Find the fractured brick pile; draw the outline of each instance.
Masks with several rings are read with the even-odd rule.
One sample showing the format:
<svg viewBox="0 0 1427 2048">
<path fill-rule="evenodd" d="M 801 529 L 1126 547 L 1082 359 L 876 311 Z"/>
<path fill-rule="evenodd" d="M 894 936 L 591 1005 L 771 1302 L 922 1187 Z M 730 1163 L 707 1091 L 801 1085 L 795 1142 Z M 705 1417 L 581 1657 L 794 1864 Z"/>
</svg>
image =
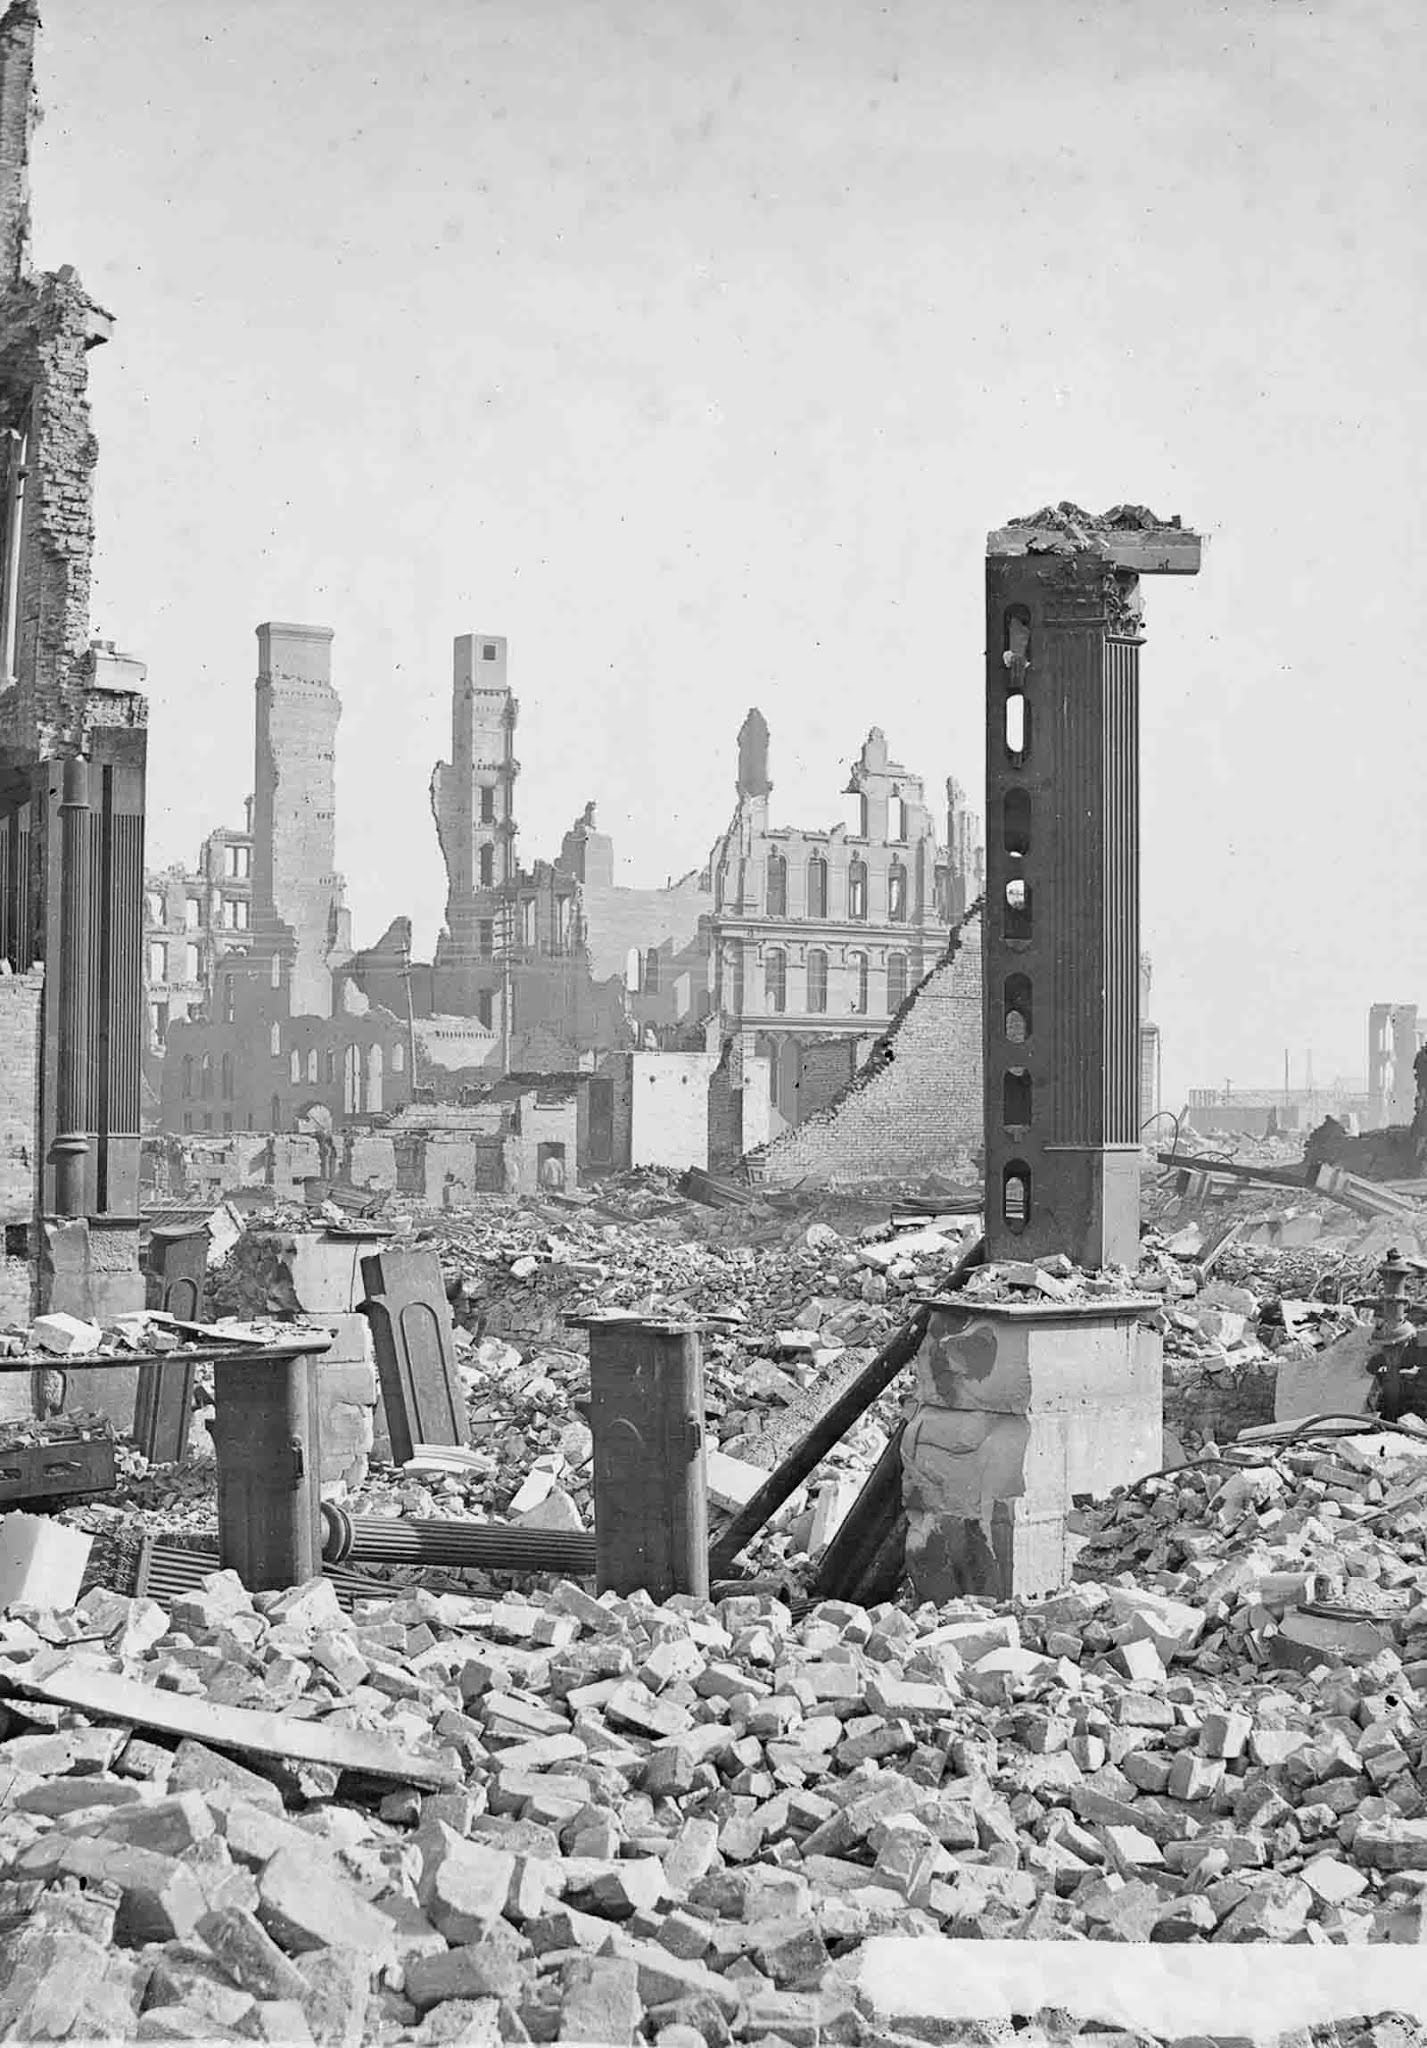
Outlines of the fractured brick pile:
<svg viewBox="0 0 1427 2048">
<path fill-rule="evenodd" d="M 767 1595 L 655 1604 L 558 1585 L 542 1596 L 473 1598 L 416 1591 L 342 1611 L 325 1581 L 255 1599 L 224 1572 L 165 1609 L 96 1590 L 71 1614 L 17 1613 L 0 1625 L 0 1678 L 10 1699 L 0 1751 L 0 1912 L 12 1926 L 0 1965 L 0 2021 L 10 2036 L 419 2042 L 454 2040 L 851 2042 L 887 2039 L 859 1992 L 862 1945 L 879 1933 L 1111 1941 L 1373 1943 L 1427 1939 L 1427 1461 L 1399 1436 L 1299 1442 L 1253 1465 L 1196 1467 L 1097 1509 L 1082 1583 L 1034 1604 L 871 1609 L 826 1601 L 799 1618 Z M 343 1780 L 327 1765 L 222 1756 L 25 1699 L 25 1670 L 51 1671 L 59 1650 L 211 1706 L 251 1706 L 383 1737 L 451 1789 Z"/>
</svg>

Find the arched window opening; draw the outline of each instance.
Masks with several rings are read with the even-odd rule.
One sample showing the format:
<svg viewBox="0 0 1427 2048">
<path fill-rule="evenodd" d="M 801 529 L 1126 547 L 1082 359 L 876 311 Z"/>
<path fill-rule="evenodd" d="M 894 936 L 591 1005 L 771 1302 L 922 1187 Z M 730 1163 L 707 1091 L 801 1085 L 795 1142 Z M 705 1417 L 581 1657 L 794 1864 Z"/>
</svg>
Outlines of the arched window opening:
<svg viewBox="0 0 1427 2048">
<path fill-rule="evenodd" d="M 494 846 L 485 843 L 479 849 L 479 881 L 481 886 L 488 888 L 494 884 Z"/>
<path fill-rule="evenodd" d="M 323 1079 L 328 1086 L 336 1083 L 336 1052 L 329 1049 L 324 1056 L 324 1066 Z"/>
<path fill-rule="evenodd" d="M 1004 936 L 1009 941 L 1028 941 L 1032 935 L 1032 894 L 1030 885 L 1022 879 L 1013 879 L 1006 884 L 1004 902 Z"/>
<path fill-rule="evenodd" d="M 808 918 L 825 919 L 828 913 L 828 864 L 820 854 L 813 854 L 807 862 L 807 914 Z"/>
<path fill-rule="evenodd" d="M 368 1050 L 365 1066 L 365 1095 L 363 1109 L 372 1114 L 379 1114 L 384 1106 L 384 1055 L 381 1043 L 373 1043 Z"/>
<path fill-rule="evenodd" d="M 895 1014 L 906 1000 L 907 992 L 908 966 L 906 954 L 898 952 L 889 954 L 887 962 L 887 1005 L 889 1013 Z"/>
<path fill-rule="evenodd" d="M 787 862 L 779 852 L 772 852 L 768 855 L 766 890 L 767 914 L 771 916 L 787 916 Z"/>
<path fill-rule="evenodd" d="M 865 921 L 868 914 L 868 873 L 866 865 L 859 857 L 850 862 L 848 873 L 848 913 L 850 920 Z"/>
<path fill-rule="evenodd" d="M 631 947 L 627 950 L 625 976 L 627 992 L 635 994 L 640 993 L 643 983 L 643 955 L 638 947 Z"/>
<path fill-rule="evenodd" d="M 220 1075 L 221 1095 L 224 1100 L 231 1100 L 234 1093 L 234 1065 L 232 1053 L 225 1051 L 221 1057 L 221 1068 Z"/>
<path fill-rule="evenodd" d="M 211 1054 L 205 1053 L 202 1058 L 200 1082 L 200 1088 L 201 1096 L 206 1099 L 211 1097 L 213 1093 L 213 1066 Z"/>
<path fill-rule="evenodd" d="M 810 949 L 807 956 L 807 1010 L 815 1015 L 825 1013 L 827 1009 L 828 975 L 828 957 L 825 951 L 818 949 Z"/>
<path fill-rule="evenodd" d="M 271 1096 L 270 1105 L 269 1130 L 275 1133 L 279 1132 L 282 1128 L 281 1098 L 276 1093 Z"/>
<path fill-rule="evenodd" d="M 399 1074 L 404 1073 L 406 1066 L 406 1053 L 404 1045 L 399 1041 L 394 1044 L 392 1051 L 392 1068 L 394 1073 Z"/>
<path fill-rule="evenodd" d="M 765 964 L 765 1006 L 772 1014 L 783 1014 L 786 1008 L 787 986 L 787 966 L 786 955 L 782 948 L 769 948 Z"/>
<path fill-rule="evenodd" d="M 660 986 L 660 956 L 657 949 L 651 948 L 646 953 L 644 965 L 644 991 L 651 994 L 658 993 Z"/>
<path fill-rule="evenodd" d="M 1006 791 L 1003 801 L 1003 845 L 1006 852 L 1016 857 L 1024 857 L 1030 850 L 1031 804 L 1029 792 L 1023 787 L 1017 786 Z"/>
<path fill-rule="evenodd" d="M 1024 1068 L 1009 1068 L 1003 1075 L 1002 1123 L 1008 1129 L 1025 1129 L 1031 1124 L 1032 1086 L 1030 1072 Z"/>
<path fill-rule="evenodd" d="M 900 861 L 894 861 L 888 870 L 888 919 L 893 922 L 905 921 L 907 916 L 907 871 Z"/>
<path fill-rule="evenodd" d="M 361 1052 L 359 1046 L 352 1042 L 343 1051 L 343 1089 L 344 1111 L 348 1116 L 360 1113 L 361 1067 Z"/>
<path fill-rule="evenodd" d="M 907 807 L 903 798 L 898 792 L 889 797 L 887 837 L 892 842 L 904 842 L 907 837 Z"/>
<path fill-rule="evenodd" d="M 1030 1038 L 1032 1027 L 1032 986 L 1029 976 L 1017 973 L 1006 978 L 1003 991 L 1005 1037 L 1009 1042 L 1019 1044 Z"/>
<path fill-rule="evenodd" d="M 194 1063 L 191 1055 L 185 1055 L 182 1061 L 182 1097 L 191 1099 L 193 1095 Z"/>
<path fill-rule="evenodd" d="M 1017 691 L 1008 694 L 1005 705 L 1005 744 L 1008 764 L 1019 768 L 1025 765 L 1029 749 L 1029 708 L 1025 693 Z"/>
<path fill-rule="evenodd" d="M 867 1015 L 869 1004 L 869 960 L 866 952 L 855 952 L 849 957 L 853 973 L 853 1014 Z"/>
<path fill-rule="evenodd" d="M 319 1053 L 315 1046 L 308 1050 L 306 1065 L 306 1077 L 309 1084 L 317 1084 L 319 1076 Z"/>
<path fill-rule="evenodd" d="M 1012 1160 L 1004 1167 L 1002 1181 L 1002 1219 L 1006 1228 L 1014 1234 L 1021 1234 L 1025 1229 L 1029 1219 L 1031 1195 L 1031 1174 L 1029 1165 L 1023 1160 Z"/>
<path fill-rule="evenodd" d="M 281 1027 L 276 1021 L 271 1024 L 269 1036 L 270 1042 L 270 1056 L 276 1058 L 281 1056 Z"/>
<path fill-rule="evenodd" d="M 302 1067 L 301 1054 L 297 1048 L 293 1048 L 289 1057 L 289 1064 L 290 1080 L 293 1085 L 300 1085 L 302 1078 Z"/>
</svg>

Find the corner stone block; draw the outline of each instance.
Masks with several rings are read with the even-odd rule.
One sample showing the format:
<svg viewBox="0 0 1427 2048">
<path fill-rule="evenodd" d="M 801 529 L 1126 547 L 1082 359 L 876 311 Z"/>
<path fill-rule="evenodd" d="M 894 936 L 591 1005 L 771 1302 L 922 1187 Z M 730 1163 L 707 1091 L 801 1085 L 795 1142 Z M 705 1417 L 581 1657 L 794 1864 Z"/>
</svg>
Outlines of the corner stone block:
<svg viewBox="0 0 1427 2048">
<path fill-rule="evenodd" d="M 370 1328 L 365 1318 L 355 1313 L 320 1318 L 334 1333 L 333 1349 L 316 1362 L 322 1485 L 359 1486 L 365 1478 L 374 1445 L 378 1382 Z"/>
<path fill-rule="evenodd" d="M 1158 1337 L 1140 1328 L 1133 1308 L 1074 1307 L 1050 1313 L 990 1304 L 934 1310 L 916 1369 L 915 1403 L 903 1440 L 903 1491 L 908 1520 L 908 1567 L 919 1599 L 940 1602 L 969 1594 L 1001 1598 L 1039 1594 L 1066 1582 L 1079 1544 L 1065 1527 L 1075 1493 L 1103 1492 L 1157 1469 L 1161 1462 L 1161 1349 Z"/>
<path fill-rule="evenodd" d="M 387 1247 L 389 1241 L 384 1238 L 331 1237 L 314 1232 L 297 1232 L 284 1259 L 299 1308 L 317 1319 L 346 1318 L 353 1313 L 365 1294 L 361 1273 L 361 1259 Z"/>
</svg>

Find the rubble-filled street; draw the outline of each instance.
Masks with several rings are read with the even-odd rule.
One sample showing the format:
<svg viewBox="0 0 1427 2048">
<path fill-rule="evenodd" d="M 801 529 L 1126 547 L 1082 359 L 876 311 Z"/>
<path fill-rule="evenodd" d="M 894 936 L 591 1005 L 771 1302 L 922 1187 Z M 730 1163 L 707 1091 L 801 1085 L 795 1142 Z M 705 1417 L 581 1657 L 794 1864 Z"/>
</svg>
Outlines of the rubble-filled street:
<svg viewBox="0 0 1427 2048">
<path fill-rule="evenodd" d="M 186 1588 L 158 1599 L 123 1583 L 118 1533 L 140 1529 L 183 1547 L 216 1546 L 213 1452 L 200 1428 L 184 1465 L 148 1467 L 120 1444 L 118 1492 L 59 1512 L 58 1527 L 95 1536 L 83 1595 L 60 1609 L 22 1600 L 0 1622 L 1 2013 L 8 2039 L 728 2043 L 887 2042 L 915 2023 L 886 2005 L 884 1939 L 1411 1948 L 1427 1940 L 1427 1428 L 1349 1422 L 1222 1445 L 1074 1513 L 1074 1576 L 1045 1597 L 858 1604 L 807 1592 L 818 1557 L 875 1465 L 908 1398 L 899 1380 L 781 1508 L 741 1561 L 759 1580 L 712 1599 L 596 1594 L 571 1579 L 388 1567 L 360 1593 L 325 1578 L 264 1594 L 195 1554 Z M 620 1221 L 506 1202 L 461 1218 L 401 1218 L 400 1237 L 439 1251 L 471 1437 L 468 1451 L 430 1449 L 329 1491 L 355 1518 L 454 1519 L 555 1531 L 593 1522 L 586 1337 L 569 1322 L 602 1306 L 708 1321 L 709 1488 L 716 1529 L 919 1302 L 937 1298 L 976 1224 L 936 1217 L 898 1229 L 844 1209 L 839 1224 L 797 1213 L 705 1225 L 658 1185 L 626 1191 Z M 1340 1250 L 1223 1253 L 1232 1281 L 1204 1280 L 1195 1257 L 1161 1228 L 1136 1274 L 1085 1276 L 1058 1260 L 974 1267 L 961 1280 L 966 1304 L 1131 1297 L 1166 1337 L 1165 1402 L 1183 1397 L 1182 1359 L 1255 1347 L 1269 1368 L 1368 1320 L 1349 1303 L 1292 1313 L 1325 1277 L 1351 1294 Z M 249 1334 L 299 1310 L 270 1247 L 297 1219 L 258 1215 L 209 1276 L 213 1307 Z M 1389 2045 L 1404 2038 L 1365 1990 L 1360 2020 L 1318 2038 Z M 175 1340 L 153 1314 L 98 1338 L 99 1352 Z"/>
</svg>

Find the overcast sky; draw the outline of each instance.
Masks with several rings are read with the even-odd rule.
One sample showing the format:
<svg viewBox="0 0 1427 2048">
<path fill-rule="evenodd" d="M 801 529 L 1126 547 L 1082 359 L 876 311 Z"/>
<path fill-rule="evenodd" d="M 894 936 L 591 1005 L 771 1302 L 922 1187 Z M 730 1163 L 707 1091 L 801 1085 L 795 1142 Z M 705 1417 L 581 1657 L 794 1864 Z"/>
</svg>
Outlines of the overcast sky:
<svg viewBox="0 0 1427 2048">
<path fill-rule="evenodd" d="M 445 901 L 426 784 L 448 746 L 451 638 L 469 630 L 507 633 L 518 699 L 522 858 L 547 857 L 591 797 L 632 884 L 699 866 L 732 805 L 736 726 L 755 701 L 770 721 L 777 823 L 836 820 L 846 765 L 874 721 L 936 795 L 951 772 L 981 797 L 984 532 L 1050 500 L 1146 502 L 1210 537 L 1199 579 L 1149 584 L 1143 700 L 1143 939 L 1154 959 L 1167 1088 L 1280 1080 L 1364 1068 L 1367 1005 L 1427 998 L 1419 612 L 1423 597 L 1423 40 L 1401 0 L 1076 5 L 1058 0 L 478 0 L 46 0 L 33 195 L 37 261 L 73 264 L 119 325 L 91 367 L 100 456 L 94 627 L 150 664 L 150 863 L 189 859 L 251 788 L 254 625 L 269 617 L 331 624 L 340 693 L 339 848 L 360 943 L 404 910 L 429 948 Z"/>
</svg>

